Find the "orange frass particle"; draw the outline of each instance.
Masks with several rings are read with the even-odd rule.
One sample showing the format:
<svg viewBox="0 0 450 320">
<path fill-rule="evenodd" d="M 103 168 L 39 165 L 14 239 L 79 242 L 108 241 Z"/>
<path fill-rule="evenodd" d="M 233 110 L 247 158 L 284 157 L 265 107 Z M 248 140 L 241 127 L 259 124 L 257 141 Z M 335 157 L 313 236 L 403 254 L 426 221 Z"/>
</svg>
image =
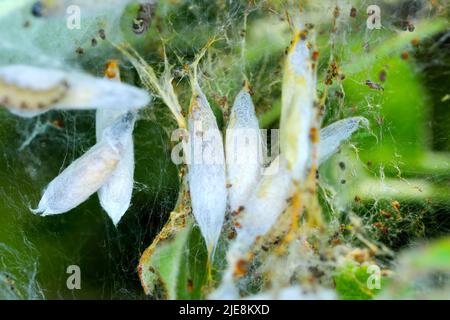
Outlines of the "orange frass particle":
<svg viewBox="0 0 450 320">
<path fill-rule="evenodd" d="M 244 275 L 247 271 L 247 261 L 243 259 L 240 259 L 236 264 L 235 268 L 234 273 L 233 272 L 234 277 L 240 277 Z"/>
<path fill-rule="evenodd" d="M 400 209 L 400 203 L 396 200 L 395 200 L 391 202 L 391 206 L 397 211 L 401 210 Z"/>
<path fill-rule="evenodd" d="M 119 76 L 119 70 L 118 61 L 114 59 L 107 61 L 105 72 L 105 77 L 109 78 L 110 79 L 117 79 Z"/>
<path fill-rule="evenodd" d="M 313 61 L 317 61 L 319 56 L 319 51 L 314 51 L 312 54 L 312 59 Z"/>
<path fill-rule="evenodd" d="M 381 208 L 380 213 L 380 214 L 388 219 L 389 219 L 393 216 L 392 215 L 389 211 L 383 210 Z"/>
<path fill-rule="evenodd" d="M 188 279 L 186 285 L 187 291 L 190 293 L 192 293 L 194 289 L 194 283 L 192 279 Z"/>
<path fill-rule="evenodd" d="M 315 144 L 319 142 L 319 132 L 317 128 L 316 127 L 312 127 L 310 130 L 310 136 L 311 142 Z"/>
<path fill-rule="evenodd" d="M 407 52 L 402 52 L 401 55 L 401 59 L 404 60 L 408 60 L 409 58 L 409 53 Z"/>
<path fill-rule="evenodd" d="M 53 127 L 58 128 L 56 129 L 60 129 L 64 128 L 64 122 L 62 120 L 58 119 L 57 119 L 53 121 L 52 122 Z"/>
</svg>

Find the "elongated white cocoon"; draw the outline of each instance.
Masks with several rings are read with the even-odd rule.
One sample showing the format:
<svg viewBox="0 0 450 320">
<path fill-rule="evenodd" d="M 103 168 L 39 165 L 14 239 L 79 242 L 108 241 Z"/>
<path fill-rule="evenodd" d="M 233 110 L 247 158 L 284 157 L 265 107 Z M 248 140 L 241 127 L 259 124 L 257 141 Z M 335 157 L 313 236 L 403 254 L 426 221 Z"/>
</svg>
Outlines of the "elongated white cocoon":
<svg viewBox="0 0 450 320">
<path fill-rule="evenodd" d="M 188 179 L 193 212 L 206 243 L 209 253 L 213 253 L 222 228 L 225 214 L 227 196 L 225 170 L 225 162 L 222 136 L 217 125 L 216 119 L 205 96 L 198 85 L 196 85 L 190 107 L 189 122 L 189 147 L 190 152 L 187 156 L 188 164 Z"/>
<path fill-rule="evenodd" d="M 128 131 L 128 137 L 125 138 L 124 151 L 123 155 L 112 174 L 98 190 L 98 195 L 101 206 L 108 214 L 116 226 L 130 206 L 134 181 L 134 149 L 132 131 Z M 122 110 L 116 108 L 106 109 L 96 110 L 96 131 L 97 141 L 100 142 L 104 131 L 116 121 L 119 117 L 128 112 L 126 107 Z M 120 81 L 120 72 L 116 61 L 111 61 L 108 66 L 107 72 L 110 72 L 111 81 Z M 133 109 L 129 111 L 136 115 Z"/>
<path fill-rule="evenodd" d="M 133 142 L 132 131 L 129 131 L 124 139 L 124 151 L 122 156 L 118 163 L 116 168 L 98 191 L 98 195 L 101 206 L 108 214 L 116 226 L 130 206 L 134 181 L 134 146 Z M 107 129 L 122 112 L 113 109 L 109 110 L 103 109 L 97 110 L 96 119 L 97 142 L 101 141 L 103 131 Z"/>
<path fill-rule="evenodd" d="M 349 139 L 354 132 L 362 126 L 368 127 L 369 123 L 367 119 L 363 117 L 351 117 L 336 122 L 320 130 L 320 141 L 318 147 L 318 154 L 319 156 L 318 161 L 319 165 L 324 162 L 332 155 L 337 151 L 339 147 L 345 140 Z"/>
<path fill-rule="evenodd" d="M 257 184 L 261 176 L 263 160 L 263 143 L 259 127 L 258 119 L 255 114 L 254 106 L 250 95 L 247 89 L 243 89 L 236 97 L 231 113 L 226 134 L 226 141 L 225 148 L 226 152 L 227 174 L 229 201 L 231 211 L 234 211 L 244 204 Z"/>
<path fill-rule="evenodd" d="M 133 127 L 134 121 L 134 117 L 132 113 L 129 113 L 119 118 L 113 125 L 103 132 L 103 136 L 100 142 L 95 145 L 83 155 L 70 165 L 48 185 L 40 202 L 37 209 L 32 211 L 43 216 L 47 215 L 64 213 L 74 208 L 86 200 L 102 186 L 116 168 L 125 151 L 125 147 L 129 134 Z"/>
<path fill-rule="evenodd" d="M 310 53 L 306 42 L 297 34 L 286 56 L 282 87 L 282 110 L 280 122 L 281 153 L 285 156 L 288 162 L 289 169 L 293 172 L 294 179 L 300 180 L 303 179 L 306 173 L 305 169 L 311 153 L 310 130 L 312 125 L 313 115 L 313 107 L 315 96 L 315 80 Z"/>
<path fill-rule="evenodd" d="M 11 65 L 0 68 L 0 104 L 8 108 L 12 113 L 24 117 L 32 117 L 52 109 L 85 109 L 118 108 L 125 106 L 132 108 L 141 108 L 148 104 L 150 100 L 148 93 L 144 90 L 122 83 L 94 77 L 83 73 L 41 68 L 25 65 Z"/>
<path fill-rule="evenodd" d="M 245 204 L 239 220 L 240 228 L 236 228 L 237 236 L 231 248 L 238 248 L 243 253 L 247 252 L 250 247 L 258 236 L 262 236 L 269 231 L 276 221 L 281 213 L 286 209 L 288 202 L 286 201 L 289 197 L 292 186 L 292 175 L 287 166 L 287 162 L 282 155 L 279 155 L 265 171 L 269 174 L 265 174 L 259 182 L 248 200 Z"/>
<path fill-rule="evenodd" d="M 292 174 L 287 166 L 287 162 L 282 155 L 279 155 L 266 170 L 265 173 L 248 200 L 245 204 L 239 220 L 240 227 L 236 229 L 237 236 L 232 242 L 227 253 L 227 259 L 228 267 L 224 274 L 221 286 L 211 295 L 210 299 L 237 299 L 239 295 L 233 279 L 234 268 L 240 259 L 245 259 L 247 253 L 251 248 L 258 236 L 262 236 L 270 230 L 280 215 L 286 208 L 288 203 L 287 199 L 290 195 L 292 188 Z"/>
</svg>

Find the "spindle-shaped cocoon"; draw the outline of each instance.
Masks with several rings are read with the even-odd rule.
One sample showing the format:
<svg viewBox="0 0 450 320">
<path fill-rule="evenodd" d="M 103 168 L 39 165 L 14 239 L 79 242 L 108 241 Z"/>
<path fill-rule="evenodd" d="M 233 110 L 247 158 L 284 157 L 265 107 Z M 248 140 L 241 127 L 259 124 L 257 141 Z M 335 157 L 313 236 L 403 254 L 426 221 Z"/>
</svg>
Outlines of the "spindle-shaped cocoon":
<svg viewBox="0 0 450 320">
<path fill-rule="evenodd" d="M 235 211 L 244 204 L 257 184 L 262 174 L 263 156 L 263 143 L 259 127 L 258 119 L 255 114 L 254 106 L 251 97 L 247 88 L 244 88 L 237 96 L 232 108 L 226 133 L 226 142 L 225 146 L 226 154 L 227 181 L 230 211 Z"/>
<path fill-rule="evenodd" d="M 280 123 L 281 152 L 286 158 L 289 170 L 293 172 L 294 179 L 298 180 L 302 180 L 306 174 L 305 170 L 311 151 L 310 131 L 313 123 L 313 108 L 315 96 L 315 80 L 313 67 L 307 42 L 303 40 L 299 31 L 294 38 L 286 56 L 284 70 L 282 86 L 282 109 Z"/>
<path fill-rule="evenodd" d="M 224 219 L 227 199 L 224 151 L 222 137 L 217 125 L 216 119 L 205 96 L 198 85 L 195 85 L 190 107 L 189 120 L 189 135 L 187 160 L 188 162 L 188 180 L 193 212 L 194 216 L 204 238 L 210 255 L 213 253 L 220 234 Z"/>
</svg>

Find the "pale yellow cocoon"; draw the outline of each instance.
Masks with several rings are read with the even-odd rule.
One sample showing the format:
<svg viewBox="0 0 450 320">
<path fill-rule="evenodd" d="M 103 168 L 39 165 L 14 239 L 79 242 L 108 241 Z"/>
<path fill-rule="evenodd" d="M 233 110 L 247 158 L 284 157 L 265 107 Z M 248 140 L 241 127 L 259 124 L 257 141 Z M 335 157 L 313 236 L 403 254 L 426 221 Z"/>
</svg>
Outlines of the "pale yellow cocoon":
<svg viewBox="0 0 450 320">
<path fill-rule="evenodd" d="M 315 96 L 315 80 L 313 67 L 307 42 L 301 39 L 300 34 L 297 34 L 294 39 L 288 51 L 285 61 L 284 72 L 282 86 L 282 108 L 280 124 L 281 153 L 285 156 L 289 168 L 293 173 L 294 179 L 299 180 L 304 179 L 306 167 L 311 152 L 310 131 L 313 120 L 313 108 Z"/>
</svg>

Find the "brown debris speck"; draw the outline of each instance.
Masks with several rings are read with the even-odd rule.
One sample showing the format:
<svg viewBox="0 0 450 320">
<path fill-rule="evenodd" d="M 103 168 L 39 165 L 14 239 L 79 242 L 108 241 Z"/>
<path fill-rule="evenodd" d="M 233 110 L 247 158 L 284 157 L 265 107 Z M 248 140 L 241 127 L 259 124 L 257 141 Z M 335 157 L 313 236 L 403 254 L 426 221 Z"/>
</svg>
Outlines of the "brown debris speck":
<svg viewBox="0 0 450 320">
<path fill-rule="evenodd" d="M 99 35 L 102 40 L 105 40 L 106 38 L 105 30 L 104 29 L 100 29 L 98 32 Z"/>
<path fill-rule="evenodd" d="M 414 46 L 418 46 L 420 42 L 419 38 L 415 38 L 411 40 L 411 44 Z"/>
<path fill-rule="evenodd" d="M 74 51 L 79 55 L 85 54 L 83 53 L 85 52 L 83 48 L 79 47 Z"/>
<path fill-rule="evenodd" d="M 319 51 L 314 51 L 312 54 L 312 59 L 313 61 L 317 61 L 319 56 Z"/>
<path fill-rule="evenodd" d="M 396 200 L 395 200 L 391 202 L 391 206 L 396 210 L 399 211 L 400 209 L 400 203 Z"/>
<path fill-rule="evenodd" d="M 188 279 L 187 281 L 186 288 L 187 286 L 187 291 L 190 293 L 192 293 L 194 289 L 194 284 L 192 279 Z"/>
<path fill-rule="evenodd" d="M 365 84 L 370 88 L 372 89 L 384 91 L 384 89 L 381 85 L 370 80 L 366 80 Z"/>
<path fill-rule="evenodd" d="M 379 79 L 381 82 L 385 82 L 386 81 L 387 73 L 384 69 L 380 71 L 379 75 Z"/>
<path fill-rule="evenodd" d="M 393 216 L 392 215 L 389 211 L 381 210 L 380 209 L 380 214 L 388 219 L 389 219 Z"/>
<path fill-rule="evenodd" d="M 340 9 L 337 5 L 334 9 L 333 14 L 334 18 L 338 18 L 340 14 Z"/>
<path fill-rule="evenodd" d="M 318 129 L 316 127 L 312 127 L 310 130 L 310 138 L 312 143 L 318 143 L 319 141 L 319 136 Z"/>
</svg>

